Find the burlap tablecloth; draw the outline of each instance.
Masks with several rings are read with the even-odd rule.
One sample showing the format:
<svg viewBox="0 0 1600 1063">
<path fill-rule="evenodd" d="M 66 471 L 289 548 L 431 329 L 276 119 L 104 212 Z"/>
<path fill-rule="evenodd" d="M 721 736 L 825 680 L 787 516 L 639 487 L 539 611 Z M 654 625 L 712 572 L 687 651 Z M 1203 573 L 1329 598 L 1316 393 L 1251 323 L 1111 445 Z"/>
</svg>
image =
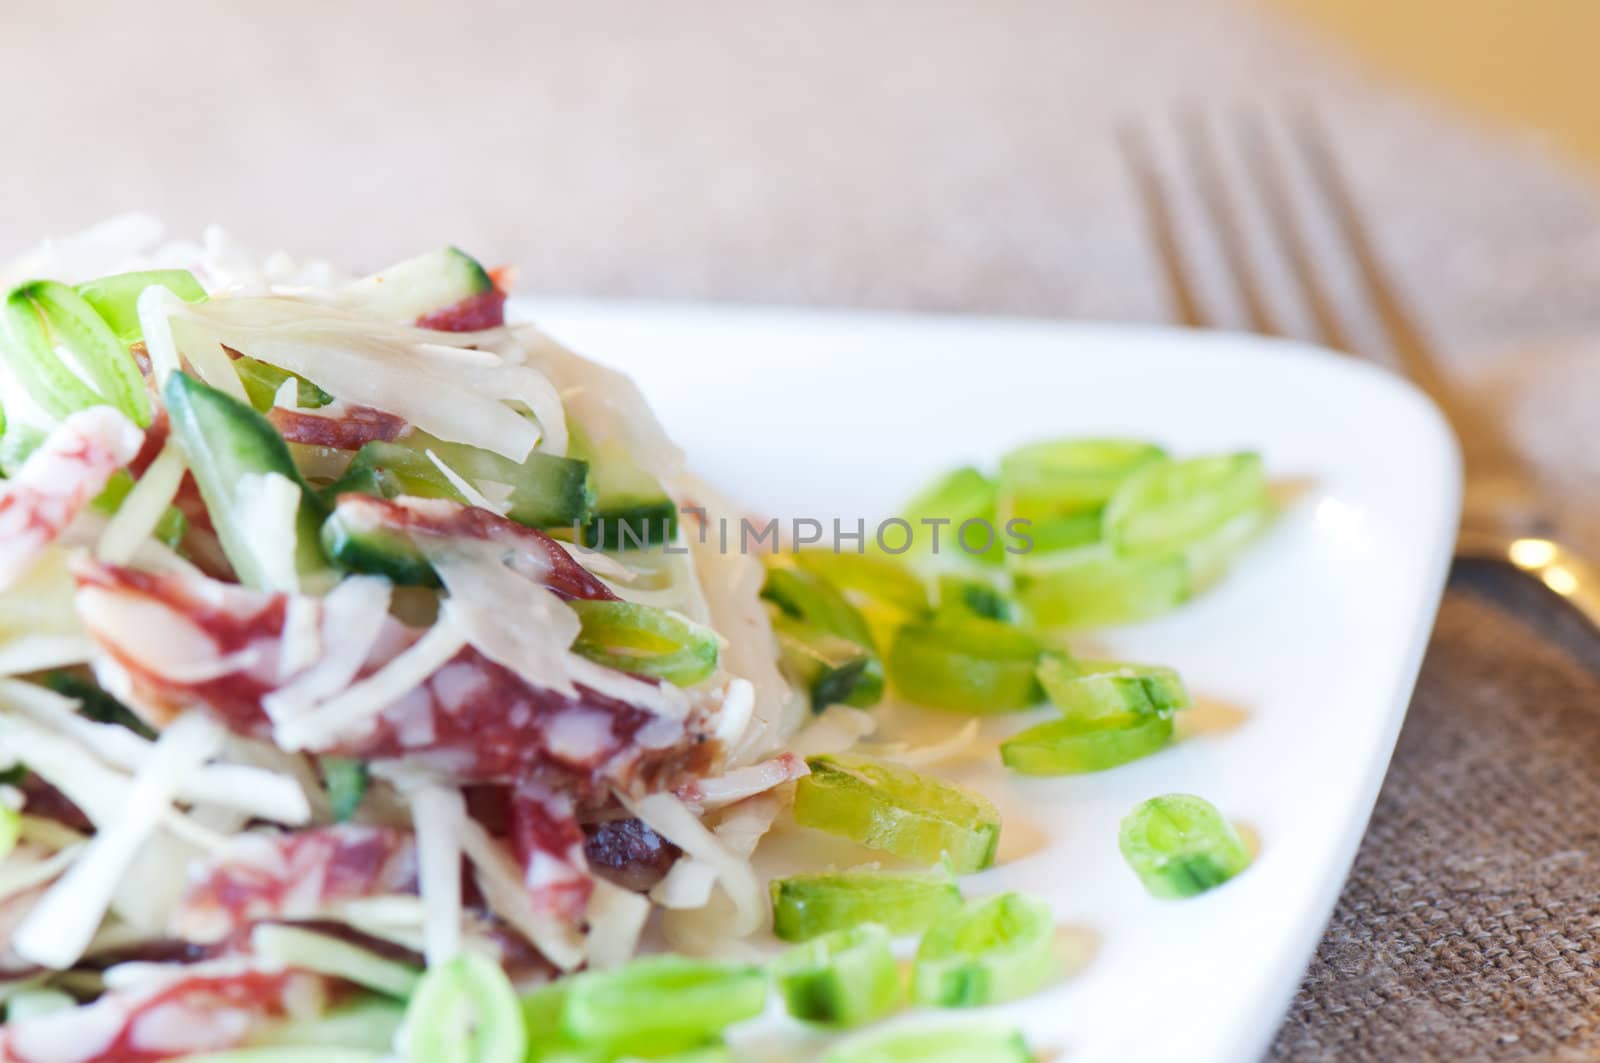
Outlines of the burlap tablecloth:
<svg viewBox="0 0 1600 1063">
<path fill-rule="evenodd" d="M 1312 102 L 1326 115 L 1389 258 L 1459 377 L 1484 390 L 1550 479 L 1571 534 L 1600 549 L 1600 449 L 1591 430 L 1599 393 L 1600 276 L 1600 197 L 1528 139 L 1476 128 L 1363 73 L 1305 34 L 1248 5 L 1215 0 L 942 3 L 604 2 L 591 4 L 311 0 L 255 5 L 148 0 L 135 4 L 0 4 L 0 94 L 8 103 L 0 172 L 0 247 L 14 249 L 130 206 L 157 211 L 185 232 L 221 220 L 249 241 L 369 266 L 447 240 L 521 267 L 525 287 L 549 292 L 975 311 L 1158 321 L 1168 310 L 1109 131 L 1127 118 L 1149 123 L 1183 106 L 1212 114 Z M 1453 580 L 1409 720 L 1351 880 L 1272 1053 L 1288 1059 L 1571 1059 L 1600 1057 L 1600 979 L 1593 952 L 1600 921 L 1600 645 L 1534 590 L 1491 570 Z M 1239 318 L 1220 286 L 1218 311 Z"/>
</svg>

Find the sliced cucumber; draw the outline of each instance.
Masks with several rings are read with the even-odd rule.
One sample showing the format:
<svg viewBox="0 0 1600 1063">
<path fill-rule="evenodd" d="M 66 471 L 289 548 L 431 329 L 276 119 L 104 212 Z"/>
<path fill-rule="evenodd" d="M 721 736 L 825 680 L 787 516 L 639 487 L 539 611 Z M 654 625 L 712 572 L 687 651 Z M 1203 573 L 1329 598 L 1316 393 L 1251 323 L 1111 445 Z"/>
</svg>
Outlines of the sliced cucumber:
<svg viewBox="0 0 1600 1063">
<path fill-rule="evenodd" d="M 967 553 L 959 541 L 960 528 L 969 521 L 987 522 L 993 528 L 997 523 L 997 488 L 994 481 L 974 467 L 961 467 L 939 478 L 928 485 L 903 507 L 902 516 L 912 527 L 912 546 L 920 553 L 936 555 L 957 555 L 984 563 L 998 564 L 1006 557 L 1002 536 L 997 534 L 988 548 L 976 553 Z"/>
<path fill-rule="evenodd" d="M 1171 794 L 1148 799 L 1132 811 L 1122 822 L 1118 844 L 1126 860 L 1152 895 L 1163 898 L 1190 897 L 1220 885 L 1246 868 L 1251 861 L 1250 853 L 1234 827 L 1211 803 L 1193 795 Z"/>
<path fill-rule="evenodd" d="M 775 959 L 769 967 L 790 1015 L 805 1021 L 840 1027 L 855 1027 L 889 1014 L 898 1006 L 902 996 L 900 973 L 890 947 L 890 934 L 884 927 L 869 923 L 819 936 Z"/>
<path fill-rule="evenodd" d="M 320 408 L 330 404 L 334 397 L 305 378 L 247 356 L 241 355 L 233 360 L 233 364 L 252 406 L 259 412 L 266 413 L 273 408 L 279 390 L 287 380 L 296 380 L 296 405 L 301 408 Z"/>
<path fill-rule="evenodd" d="M 620 442 L 613 440 L 597 443 L 588 438 L 576 423 L 569 423 L 569 456 L 587 462 L 592 505 L 589 517 L 581 530 L 581 542 L 590 548 L 605 550 L 641 550 L 674 542 L 678 534 L 679 510 L 657 477 L 636 465 Z"/>
<path fill-rule="evenodd" d="M 946 1007 L 982 1006 L 1017 999 L 1038 989 L 1055 976 L 1058 968 L 1055 949 L 1056 929 L 1053 915 L 1045 902 L 1017 893 L 1006 893 L 969 903 L 962 912 L 932 927 L 918 946 L 912 981 L 913 998 L 920 1003 Z"/>
<path fill-rule="evenodd" d="M 884 688 L 884 669 L 870 625 L 861 612 L 830 582 L 809 569 L 769 567 L 761 595 L 777 609 L 773 622 L 790 676 L 811 690 L 813 711 L 819 712 L 829 704 L 840 701 L 856 707 L 869 707 L 881 700 Z"/>
<path fill-rule="evenodd" d="M 841 754 L 808 758 L 811 773 L 797 782 L 793 814 L 797 822 L 930 867 L 947 857 L 954 873 L 963 874 L 992 865 L 1000 836 L 1000 814 L 983 795 L 902 767 L 862 757 Z"/>
<path fill-rule="evenodd" d="M 1024 629 L 977 617 L 961 617 L 932 623 L 908 624 L 899 630 L 888 656 L 888 674 L 896 692 L 907 700 L 924 706 L 981 714 L 1015 711 L 1037 704 L 1043 697 L 1034 672 L 1043 647 L 1037 636 Z"/>
<path fill-rule="evenodd" d="M 1098 511 L 1131 475 L 1148 464 L 1165 459 L 1164 450 L 1148 442 L 1118 439 L 1069 439 L 1032 444 L 1013 450 L 1001 458 L 999 483 L 1002 516 L 1021 517 L 1036 521 Z"/>
<path fill-rule="evenodd" d="M 408 324 L 494 290 L 493 280 L 481 264 L 471 256 L 452 246 L 407 259 L 377 273 L 350 283 L 340 292 L 339 301 L 344 306 L 386 321 Z"/>
<path fill-rule="evenodd" d="M 328 558 L 345 571 L 383 576 L 399 586 L 440 587 L 438 575 L 422 552 L 405 532 L 385 525 L 381 515 L 362 505 L 360 497 L 345 497 L 335 504 L 333 511 L 322 524 L 319 531 L 320 543 Z"/>
<path fill-rule="evenodd" d="M 720 644 L 716 633 L 669 611 L 642 604 L 624 601 L 575 601 L 569 603 L 579 617 L 582 627 L 572 650 L 594 662 L 619 670 L 665 680 L 679 686 L 689 686 L 706 679 L 717 667 Z"/>
<path fill-rule="evenodd" d="M 938 600 L 935 616 L 939 621 L 970 619 L 992 620 L 1014 625 L 1022 621 L 1021 611 L 1017 603 L 1001 589 L 988 581 L 954 574 L 940 575 L 937 586 Z"/>
<path fill-rule="evenodd" d="M 588 518 L 592 505 L 587 465 L 581 461 L 534 451 L 520 464 L 475 447 L 441 441 L 423 433 L 414 433 L 401 442 L 372 441 L 362 446 L 342 477 L 323 493 L 332 499 L 345 492 L 363 493 L 387 498 L 408 495 L 467 503 L 462 495 L 426 453 L 430 450 L 454 471 L 471 481 L 491 481 L 511 488 L 506 516 L 528 526 L 539 528 L 569 527 Z"/>
<path fill-rule="evenodd" d="M 1068 718 L 1087 719 L 1120 715 L 1167 715 L 1190 706 L 1189 695 L 1178 673 L 1171 668 L 1110 662 L 1081 662 L 1055 653 L 1045 655 L 1037 669 L 1038 678 L 1051 702 Z"/>
<path fill-rule="evenodd" d="M 804 874 L 773 880 L 770 885 L 776 936 L 785 941 L 803 941 L 819 935 L 869 922 L 882 925 L 895 935 L 919 933 L 961 908 L 962 895 L 949 868 L 932 871 L 903 873 L 863 870 Z"/>
<path fill-rule="evenodd" d="M 1050 721 L 1027 729 L 1000 744 L 1001 760 L 1008 768 L 1021 774 L 1041 776 L 1090 773 L 1110 769 L 1154 753 L 1168 744 L 1174 731 L 1171 716 L 1126 713 L 1088 718 L 1069 718 Z"/>
<path fill-rule="evenodd" d="M 929 608 L 928 591 L 923 579 L 906 565 L 891 557 L 877 554 L 844 552 L 830 549 L 806 549 L 793 554 L 794 564 L 801 569 L 813 573 L 839 590 L 858 607 L 876 603 L 894 608 L 907 615 L 919 614 Z"/>
<path fill-rule="evenodd" d="M 694 960 L 670 954 L 637 960 L 619 970 L 580 975 L 570 981 L 562 1016 L 563 1035 L 580 1045 L 603 1049 L 617 1055 L 637 1054 L 654 1056 L 702 1047 L 716 1040 L 729 1025 L 757 1016 L 764 1010 L 767 992 L 767 974 L 759 967 Z"/>
<path fill-rule="evenodd" d="M 1152 617 L 1173 609 L 1188 596 L 1190 586 L 1188 566 L 1182 556 L 1125 558 L 1118 556 L 1103 545 L 1070 552 L 1049 564 L 1019 569 L 1016 574 L 1017 597 L 1039 625 L 1049 628 L 1082 628 L 1127 623 Z"/>
<path fill-rule="evenodd" d="M 198 303 L 207 300 L 206 292 L 190 271 L 179 269 L 165 269 L 124 273 L 104 277 L 78 285 L 76 290 L 100 316 L 122 344 L 126 346 L 144 340 L 137 307 L 139 297 L 148 287 L 163 286 L 185 302 Z"/>
<path fill-rule="evenodd" d="M 916 1028 L 896 1028 L 855 1037 L 833 1048 L 822 1058 L 824 1063 L 1034 1063 L 1034 1058 L 1020 1033 L 1012 1028 L 987 1024 L 948 1026 L 919 1024 Z"/>
<path fill-rule="evenodd" d="M 866 708 L 881 700 L 884 688 L 884 673 L 881 658 L 857 642 L 834 634 L 778 611 L 772 619 L 774 633 L 778 641 L 783 669 L 790 679 L 809 693 L 812 712 L 819 713 L 829 705 L 839 703 Z"/>
<path fill-rule="evenodd" d="M 1260 455 L 1253 453 L 1238 453 L 1178 461 L 1161 461 L 1143 468 L 1120 487 L 1105 509 L 1105 530 L 1107 541 L 1124 556 L 1146 557 L 1175 555 L 1220 529 L 1236 516 L 1261 508 L 1267 498 L 1267 481 Z"/>
<path fill-rule="evenodd" d="M 174 436 L 182 446 L 225 553 L 243 583 L 258 588 L 267 586 L 266 562 L 258 555 L 254 537 L 245 525 L 241 494 L 245 484 L 273 472 L 295 484 L 301 495 L 296 525 L 295 568 L 302 579 L 323 576 L 328 569 L 320 547 L 320 531 L 324 510 L 317 496 L 303 480 L 291 457 L 286 443 L 266 419 L 242 402 L 181 372 L 174 372 L 165 384 L 164 397 Z"/>
</svg>

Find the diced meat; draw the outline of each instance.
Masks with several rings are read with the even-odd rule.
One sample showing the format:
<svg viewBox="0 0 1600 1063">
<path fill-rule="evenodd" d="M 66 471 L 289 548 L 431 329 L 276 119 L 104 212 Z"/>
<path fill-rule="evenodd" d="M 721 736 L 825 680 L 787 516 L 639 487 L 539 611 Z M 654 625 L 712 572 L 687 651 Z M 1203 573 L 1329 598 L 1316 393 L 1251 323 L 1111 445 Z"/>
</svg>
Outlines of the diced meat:
<svg viewBox="0 0 1600 1063">
<path fill-rule="evenodd" d="M 180 937 L 193 942 L 239 941 L 248 935 L 251 925 L 264 920 L 303 919 L 317 916 L 331 903 L 383 894 L 416 893 L 417 875 L 415 847 L 411 834 L 395 829 L 347 824 L 274 835 L 250 833 L 238 836 L 226 855 L 198 867 L 191 876 L 192 885 L 176 911 L 170 929 Z"/>
<path fill-rule="evenodd" d="M 450 306 L 419 317 L 416 322 L 417 327 L 439 331 L 466 332 L 497 328 L 504 324 L 505 292 L 496 287 L 488 291 L 470 296 Z"/>
</svg>

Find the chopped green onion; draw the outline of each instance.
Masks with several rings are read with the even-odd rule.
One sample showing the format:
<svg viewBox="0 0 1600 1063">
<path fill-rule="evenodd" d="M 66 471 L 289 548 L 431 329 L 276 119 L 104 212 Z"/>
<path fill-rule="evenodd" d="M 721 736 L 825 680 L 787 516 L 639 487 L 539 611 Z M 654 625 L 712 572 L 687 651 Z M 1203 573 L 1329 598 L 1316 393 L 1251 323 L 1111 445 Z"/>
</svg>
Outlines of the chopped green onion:
<svg viewBox="0 0 1600 1063">
<path fill-rule="evenodd" d="M 321 408 L 333 402 L 333 397 L 312 382 L 288 371 L 242 355 L 233 360 L 233 366 L 251 404 L 258 412 L 265 413 L 273 408 L 278 392 L 287 380 L 296 380 L 296 406 L 303 408 Z"/>
<path fill-rule="evenodd" d="M 1190 699 L 1178 673 L 1170 668 L 1112 662 L 1080 662 L 1061 654 L 1047 653 L 1038 666 L 1037 675 L 1049 699 L 1068 718 L 1088 719 L 1132 713 L 1136 715 L 1167 715 L 1188 707 Z"/>
<path fill-rule="evenodd" d="M 1122 822 L 1118 844 L 1125 859 L 1152 895 L 1162 898 L 1182 898 L 1202 893 L 1232 878 L 1251 863 L 1251 855 L 1236 830 L 1211 803 L 1191 794 L 1170 794 L 1149 799 L 1135 808 Z"/>
<path fill-rule="evenodd" d="M 1036 636 L 1025 630 L 993 620 L 974 618 L 931 623 L 908 624 L 899 631 L 888 655 L 888 675 L 899 695 L 916 704 L 980 714 L 1014 711 L 1039 703 L 1041 694 L 1034 671 L 1042 645 Z"/>
<path fill-rule="evenodd" d="M 895 935 L 918 933 L 961 908 L 962 895 L 948 866 L 931 872 L 902 873 L 862 870 L 805 874 L 776 879 L 770 883 L 775 935 L 785 941 L 804 941 L 830 931 L 841 930 L 869 922 L 884 926 Z"/>
<path fill-rule="evenodd" d="M 368 769 L 364 762 L 351 758 L 329 756 L 320 758 L 319 765 L 327 792 L 333 818 L 337 822 L 346 822 L 352 819 L 366 792 L 369 780 Z"/>
<path fill-rule="evenodd" d="M 958 1026 L 932 1026 L 920 1025 L 916 1028 L 898 1028 L 857 1036 L 831 1049 L 823 1058 L 823 1063 L 1034 1063 L 1034 1059 L 1020 1033 L 1013 1028 L 984 1024 Z"/>
<path fill-rule="evenodd" d="M 792 558 L 797 566 L 822 578 L 849 596 L 857 599 L 857 606 L 875 602 L 890 606 L 907 614 L 917 614 L 928 608 L 927 588 L 920 577 L 905 565 L 889 556 L 867 553 L 853 553 L 830 549 L 808 549 L 797 552 Z"/>
<path fill-rule="evenodd" d="M 1177 553 L 1222 527 L 1239 514 L 1259 508 L 1267 496 L 1267 483 L 1261 457 L 1254 453 L 1240 453 L 1176 461 L 1165 461 L 1146 467 L 1120 487 L 1105 509 L 1106 538 L 1121 555 L 1142 557 L 1165 556 Z"/>
<path fill-rule="evenodd" d="M 806 1021 L 842 1027 L 858 1026 L 891 1013 L 900 1002 L 902 991 L 899 969 L 890 948 L 890 932 L 878 924 L 866 923 L 852 928 L 830 932 L 790 950 L 772 963 L 770 969 L 790 1015 Z"/>
<path fill-rule="evenodd" d="M 868 707 L 881 699 L 884 681 L 883 664 L 877 655 L 860 643 L 828 632 L 780 612 L 772 618 L 773 630 L 778 643 L 784 670 L 793 682 L 808 691 L 812 713 L 819 713 L 829 705 L 838 703 Z"/>
<path fill-rule="evenodd" d="M 164 286 L 184 302 L 195 303 L 206 301 L 206 293 L 191 272 L 179 269 L 165 269 L 125 273 L 104 277 L 78 285 L 76 291 L 94 310 L 124 347 L 143 340 L 142 328 L 138 316 L 138 299 L 146 289 L 153 286 Z"/>
<path fill-rule="evenodd" d="M 974 467 L 962 467 L 942 476 L 926 487 L 902 508 L 902 517 L 913 527 L 912 545 L 920 553 L 953 553 L 959 551 L 965 556 L 982 563 L 998 563 L 1004 559 L 1005 553 L 1001 535 L 997 535 L 988 548 L 977 554 L 966 554 L 958 540 L 960 528 L 969 521 L 982 521 L 995 526 L 997 493 L 995 482 Z"/>
<path fill-rule="evenodd" d="M 20 990 L 10 995 L 5 1002 L 5 1022 L 10 1023 L 68 1010 L 76 1007 L 78 1002 L 69 994 L 57 989 L 42 988 Z"/>
<path fill-rule="evenodd" d="M 920 1003 L 949 1007 L 981 1006 L 1020 998 L 1039 988 L 1057 974 L 1055 920 L 1046 903 L 1018 893 L 1006 893 L 968 904 L 961 913 L 932 927 L 918 946 L 912 981 L 913 997 Z"/>
<path fill-rule="evenodd" d="M 1012 770 L 1025 775 L 1054 775 L 1090 773 L 1112 768 L 1154 753 L 1168 744 L 1173 732 L 1173 720 L 1166 715 L 1125 713 L 1089 718 L 1075 717 L 1050 721 L 1027 729 L 1000 744 L 1001 761 Z"/>
<path fill-rule="evenodd" d="M 870 649 L 874 648 L 870 629 L 858 610 L 829 582 L 811 571 L 791 568 L 770 568 L 761 592 L 762 598 L 775 604 L 783 613 L 819 627 L 824 630 L 859 643 Z"/>
<path fill-rule="evenodd" d="M 416 990 L 422 975 L 416 968 L 383 957 L 336 937 L 298 926 L 274 923 L 258 923 L 251 933 L 252 948 L 255 953 L 287 966 L 335 977 L 396 998 L 405 999 Z"/>
<path fill-rule="evenodd" d="M 679 686 L 690 686 L 708 677 L 716 669 L 720 645 L 716 633 L 667 610 L 624 601 L 573 601 L 568 604 L 578 613 L 582 628 L 572 650 L 601 665 L 664 680 Z"/>
<path fill-rule="evenodd" d="M 1189 593 L 1188 567 L 1182 557 L 1122 558 L 1101 545 L 1060 555 L 1061 562 L 1019 568 L 1016 575 L 1017 597 L 1039 625 L 1049 628 L 1084 628 L 1131 622 L 1159 615 L 1179 605 Z"/>
<path fill-rule="evenodd" d="M 702 1047 L 716 1040 L 729 1025 L 760 1015 L 766 1004 L 767 976 L 759 967 L 698 961 L 676 956 L 659 956 L 638 960 L 619 970 L 584 974 L 570 980 L 562 1013 L 562 1031 L 569 1040 L 587 1047 L 599 1047 L 616 1054 L 659 1054 Z"/>
<path fill-rule="evenodd" d="M 142 427 L 150 423 L 151 402 L 134 359 L 95 312 L 73 289 L 54 281 L 35 281 L 12 290 L 6 301 L 3 315 L 10 343 L 5 360 L 29 395 L 48 413 L 58 418 L 104 402 L 114 406 Z M 85 384 L 57 354 L 58 344 L 71 352 L 95 388 Z"/>
<path fill-rule="evenodd" d="M 937 583 L 938 600 L 935 615 L 940 621 L 972 618 L 997 621 L 1014 625 L 1022 620 L 1020 608 L 1005 592 L 990 582 L 954 574 L 942 574 Z"/>
<path fill-rule="evenodd" d="M 402 1004 L 384 997 L 370 997 L 312 1018 L 289 1019 L 272 1023 L 251 1036 L 251 1044 L 258 1046 L 304 1046 L 325 1049 L 363 1049 L 378 1052 L 388 1052 L 403 1021 L 404 1009 Z"/>
<path fill-rule="evenodd" d="M 1165 457 L 1164 450 L 1147 442 L 1116 439 L 1069 439 L 1036 443 L 1013 450 L 1001 458 L 999 479 L 1002 507 L 1008 517 L 1021 517 L 1036 521 L 1096 511 L 1106 504 L 1132 473 Z"/>
<path fill-rule="evenodd" d="M 862 844 L 930 867 L 947 855 L 952 870 L 960 875 L 992 865 L 1000 836 L 1000 816 L 992 804 L 981 795 L 908 769 L 863 757 L 840 754 L 809 757 L 810 772 L 797 783 L 793 815 L 799 824 L 846 837 Z"/>
<path fill-rule="evenodd" d="M 1097 544 L 1101 538 L 1101 513 L 1097 510 L 1086 513 L 1038 519 L 1030 518 L 1026 530 L 1031 545 L 1027 550 L 1008 556 L 1012 568 L 1027 567 L 1030 558 L 1037 560 L 1042 556 L 1059 553 Z"/>
<path fill-rule="evenodd" d="M 448 963 L 429 970 L 421 980 L 407 1008 L 397 1047 L 407 1063 L 523 1063 L 527 1051 L 527 1039 L 519 1002 L 508 978 L 496 962 L 477 953 L 464 953 Z"/>
</svg>

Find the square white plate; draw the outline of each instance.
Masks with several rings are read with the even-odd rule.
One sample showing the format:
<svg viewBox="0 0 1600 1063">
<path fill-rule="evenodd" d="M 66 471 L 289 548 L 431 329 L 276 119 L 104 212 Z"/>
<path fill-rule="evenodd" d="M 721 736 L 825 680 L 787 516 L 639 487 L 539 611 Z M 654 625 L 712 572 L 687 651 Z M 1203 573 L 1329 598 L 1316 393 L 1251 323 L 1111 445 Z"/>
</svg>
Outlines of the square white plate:
<svg viewBox="0 0 1600 1063">
<path fill-rule="evenodd" d="M 960 463 L 991 464 L 1007 448 L 1037 438 L 1115 433 L 1159 440 L 1182 455 L 1230 449 L 1260 450 L 1275 481 L 1300 485 L 1285 514 L 1220 586 L 1158 621 L 1095 635 L 1095 651 L 1178 666 L 1201 704 L 1179 723 L 1181 740 L 1155 756 L 1100 775 L 1039 780 L 1009 777 L 995 760 L 957 774 L 995 799 L 1005 815 L 1001 866 L 962 881 L 968 895 L 1020 888 L 1048 898 L 1061 922 L 1093 945 L 1087 964 L 1056 988 L 991 1012 L 1021 1026 L 1036 1049 L 1056 1049 L 1076 1063 L 1174 1059 L 1239 1063 L 1266 1049 L 1325 925 L 1360 841 L 1407 706 L 1447 572 L 1458 514 L 1460 473 L 1456 444 L 1435 408 L 1404 382 L 1351 360 L 1300 345 L 1237 335 L 996 320 L 533 301 L 520 309 L 584 354 L 631 372 L 696 470 L 755 513 L 872 522 L 888 514 L 931 475 Z M 1202 794 L 1260 840 L 1252 869 L 1216 891 L 1181 903 L 1152 900 L 1122 861 L 1116 843 L 1119 819 L 1142 799 L 1170 791 Z M 766 1056 L 778 1042 L 815 1050 L 791 1024 L 742 1044 L 741 1055 Z M 991 735 L 1019 728 L 1015 719 L 985 725 Z M 931 1022 L 929 1012 L 911 1012 L 899 1022 Z"/>
</svg>

